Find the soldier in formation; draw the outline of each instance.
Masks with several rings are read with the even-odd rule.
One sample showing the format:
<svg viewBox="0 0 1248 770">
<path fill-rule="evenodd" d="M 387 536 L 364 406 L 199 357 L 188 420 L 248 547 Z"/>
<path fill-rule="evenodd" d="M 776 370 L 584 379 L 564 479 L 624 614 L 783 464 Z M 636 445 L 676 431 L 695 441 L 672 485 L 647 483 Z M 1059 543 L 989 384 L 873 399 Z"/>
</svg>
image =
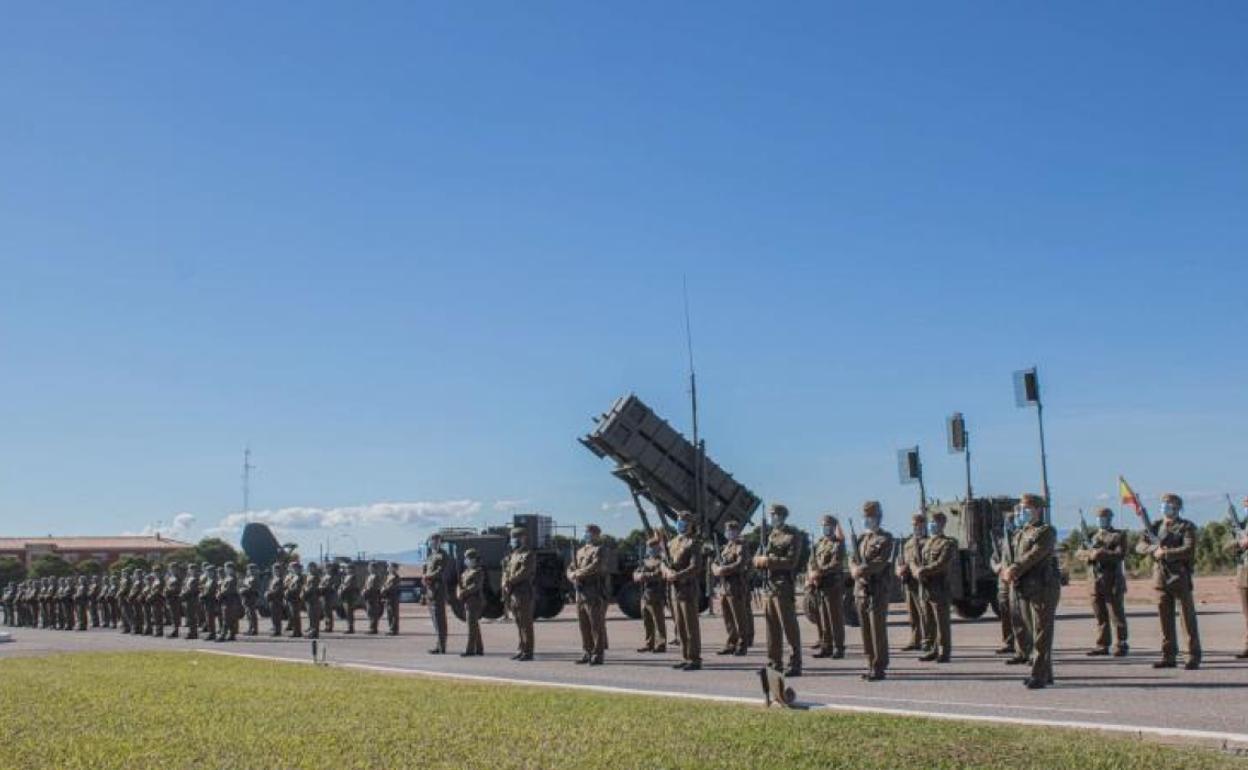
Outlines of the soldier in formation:
<svg viewBox="0 0 1248 770">
<path fill-rule="evenodd" d="M 600 528 L 594 524 L 589 524 L 586 529 L 582 544 L 577 550 L 566 574 L 574 588 L 578 622 L 582 642 L 583 656 L 575 662 L 579 664 L 602 665 L 606 647 L 605 624 L 605 609 L 607 604 L 604 553 Z"/>
<path fill-rule="evenodd" d="M 1031 671 L 1023 683 L 1028 689 L 1041 689 L 1053 683 L 1052 650 L 1057 606 L 1060 598 L 1060 575 L 1056 555 L 1057 540 L 1056 532 L 1045 520 L 1044 514 L 1046 502 L 1041 496 L 1029 493 L 1022 496 L 1016 518 L 1019 528 L 1018 545 L 1013 563 L 1002 571 L 1003 578 L 1014 585 L 1032 644 Z"/>
<path fill-rule="evenodd" d="M 527 529 L 515 526 L 510 533 L 510 549 L 502 564 L 501 590 L 506 607 L 512 616 L 517 627 L 518 641 L 517 652 L 512 656 L 512 660 L 529 661 L 533 660 L 535 640 L 534 633 L 536 555 L 529 546 Z"/>
<path fill-rule="evenodd" d="M 753 643 L 754 625 L 751 603 L 751 588 L 749 582 L 751 559 L 749 546 L 742 540 L 740 525 L 737 521 L 730 519 L 724 523 L 725 540 L 711 574 L 719 580 L 721 610 L 727 635 L 724 647 L 716 654 L 745 656 Z"/>
<path fill-rule="evenodd" d="M 645 642 L 637 651 L 645 653 L 662 653 L 666 651 L 667 639 L 665 611 L 666 603 L 666 585 L 662 574 L 663 560 L 661 536 L 653 532 L 647 539 L 646 551 L 633 575 L 633 579 L 640 589 L 640 602 Z"/>
<path fill-rule="evenodd" d="M 1160 660 L 1153 664 L 1154 668 L 1176 668 L 1178 647 L 1175 619 L 1177 609 L 1187 640 L 1187 654 L 1184 669 L 1195 670 L 1200 667 L 1202 652 L 1193 593 L 1193 566 L 1196 548 L 1196 527 L 1191 521 L 1180 517 L 1184 501 L 1176 494 L 1168 493 L 1162 496 L 1162 520 L 1153 523 L 1152 528 L 1136 545 L 1137 552 L 1147 556 L 1153 561 L 1153 576 L 1163 640 Z"/>
<path fill-rule="evenodd" d="M 383 612 L 383 606 L 381 589 L 384 578 L 383 566 L 381 562 L 374 561 L 369 563 L 369 573 L 363 589 L 363 594 L 369 625 L 368 634 L 375 636 L 378 632 L 378 628 Z"/>
<path fill-rule="evenodd" d="M 851 576 L 854 581 L 854 596 L 859 619 L 868 670 L 862 675 L 863 681 L 884 681 L 889 663 L 887 628 L 887 616 L 889 597 L 889 570 L 893 560 L 894 541 L 892 535 L 882 528 L 882 505 L 874 500 L 865 502 L 862 508 L 865 532 L 854 546 L 851 563 Z"/>
<path fill-rule="evenodd" d="M 812 655 L 816 658 L 843 658 L 845 653 L 845 624 L 843 608 L 845 583 L 844 569 L 845 547 L 838 520 L 833 515 L 825 515 L 820 519 L 822 535 L 815 543 L 807 573 L 807 585 L 812 592 L 815 603 L 818 634 L 818 650 Z"/>
<path fill-rule="evenodd" d="M 307 638 L 315 639 L 319 638 L 322 619 L 321 588 L 322 572 L 317 562 L 310 562 L 301 589 L 300 598 L 303 608 L 307 615 Z"/>
<path fill-rule="evenodd" d="M 896 570 L 897 577 L 902 581 L 910 631 L 909 643 L 900 649 L 904 651 L 931 651 L 934 643 L 934 619 L 931 618 L 921 582 L 917 578 L 916 573 L 922 561 L 922 554 L 927 535 L 927 523 L 925 513 L 917 512 L 912 517 L 912 534 L 904 541 Z"/>
<path fill-rule="evenodd" d="M 1075 557 L 1087 563 L 1091 574 L 1090 598 L 1097 627 L 1096 639 L 1093 648 L 1087 652 L 1088 656 L 1109 656 L 1111 643 L 1115 641 L 1113 653 L 1116 657 L 1126 656 L 1129 652 L 1127 621 L 1125 611 L 1126 580 L 1124 570 L 1124 561 L 1127 554 L 1126 532 L 1113 528 L 1113 511 L 1102 507 L 1097 513 L 1098 529 L 1091 537 L 1087 546 L 1076 551 Z"/>
<path fill-rule="evenodd" d="M 349 568 L 342 571 L 341 579 L 338 590 L 339 594 L 339 604 L 344 614 L 347 627 L 344 633 L 349 634 L 355 634 L 355 618 L 356 606 L 361 600 L 360 587 L 353 570 Z"/>
<path fill-rule="evenodd" d="M 388 627 L 387 635 L 399 635 L 399 609 L 400 587 L 399 567 L 397 563 L 391 562 L 388 566 L 387 575 L 381 586 L 382 599 L 384 604 Z M 439 642 L 440 647 L 445 653 L 445 603 L 441 625 L 444 630 Z"/>
<path fill-rule="evenodd" d="M 261 589 L 260 582 L 261 578 L 259 566 L 255 564 L 248 564 L 239 592 L 242 603 L 244 616 L 247 620 L 246 636 L 254 636 L 258 635 L 260 593 Z"/>
<path fill-rule="evenodd" d="M 677 534 L 668 545 L 668 564 L 661 566 L 661 572 L 672 594 L 674 620 L 681 645 L 682 661 L 673 667 L 678 670 L 693 671 L 700 670 L 702 665 L 699 608 L 701 590 L 700 583 L 702 567 L 701 542 L 696 533 L 694 517 L 690 512 L 680 512 L 677 517 L 676 528 Z"/>
<path fill-rule="evenodd" d="M 464 569 L 460 576 L 457 588 L 457 598 L 462 606 L 468 630 L 466 648 L 461 657 L 479 656 L 484 654 L 480 625 L 480 620 L 484 603 L 484 573 L 479 564 L 477 550 L 470 548 L 464 552 Z"/>
<path fill-rule="evenodd" d="M 754 566 L 765 573 L 765 611 L 768 665 L 778 671 L 783 671 L 789 676 L 800 676 L 802 669 L 800 630 L 797 622 L 796 605 L 796 575 L 803 543 L 801 533 L 787 524 L 788 508 L 781 504 L 772 504 L 768 510 L 769 530 L 766 542 L 760 545 L 760 554 L 754 558 Z M 787 638 L 790 649 L 789 663 L 786 669 L 783 660 L 783 646 Z"/>
<path fill-rule="evenodd" d="M 337 562 L 331 562 L 327 565 L 325 574 L 321 581 L 321 602 L 324 619 L 324 631 L 331 634 L 334 630 L 335 615 L 339 608 L 342 577 L 341 565 Z"/>
<path fill-rule="evenodd" d="M 429 539 L 428 554 L 423 570 L 422 581 L 425 593 L 425 602 L 429 608 L 430 618 L 436 634 L 436 645 L 429 652 L 433 654 L 444 654 L 446 650 L 447 624 L 447 578 L 449 574 L 448 557 L 441 547 L 441 536 L 435 532 Z"/>
<path fill-rule="evenodd" d="M 1233 554 L 1236 559 L 1236 584 L 1241 604 L 1241 610 L 1244 617 L 1246 626 L 1248 626 L 1248 530 L 1241 529 L 1237 520 L 1227 540 L 1226 547 L 1227 552 Z M 1246 631 L 1243 649 L 1234 656 L 1238 659 L 1248 659 L 1248 631 Z M 1246 520 L 1248 520 L 1248 497 L 1242 503 Z M 1234 516 L 1233 505 L 1230 512 Z"/>
<path fill-rule="evenodd" d="M 914 576 L 918 582 L 925 605 L 924 617 L 926 622 L 932 629 L 933 645 L 927 653 L 919 658 L 920 661 L 946 663 L 951 661 L 952 639 L 950 610 L 951 604 L 951 590 L 949 584 L 953 567 L 958 551 L 958 541 L 944 534 L 947 518 L 943 512 L 936 512 L 932 517 L 928 536 L 923 543 L 918 566 L 914 569 Z"/>
</svg>

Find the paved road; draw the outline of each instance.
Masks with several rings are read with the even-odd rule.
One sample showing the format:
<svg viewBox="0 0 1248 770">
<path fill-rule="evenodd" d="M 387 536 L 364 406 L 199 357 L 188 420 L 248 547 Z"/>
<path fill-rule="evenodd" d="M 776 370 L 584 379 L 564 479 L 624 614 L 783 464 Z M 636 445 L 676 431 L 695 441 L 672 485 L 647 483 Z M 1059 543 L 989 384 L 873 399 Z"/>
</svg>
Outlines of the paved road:
<svg viewBox="0 0 1248 770">
<path fill-rule="evenodd" d="M 954 624 L 955 662 L 943 665 L 919 662 L 915 653 L 894 653 L 888 681 L 868 684 L 858 678 L 864 666 L 857 629 L 849 629 L 850 651 L 843 661 L 807 660 L 805 675 L 791 681 L 801 701 L 816 707 L 871 710 L 1026 723 L 1090 726 L 1248 746 L 1248 662 L 1234 659 L 1244 640 L 1244 621 L 1237 605 L 1204 605 L 1199 621 L 1205 648 L 1205 664 L 1199 672 L 1151 669 L 1160 642 L 1156 616 L 1144 606 L 1129 608 L 1133 651 L 1126 659 L 1086 658 L 1083 653 L 1091 638 L 1092 620 L 1082 605 L 1066 602 L 1057 624 L 1056 687 L 1030 692 L 1021 686 L 1024 667 L 1006 666 L 993 651 L 999 643 L 999 624 L 992 618 Z M 764 661 L 758 648 L 744 658 L 713 656 L 725 637 L 719 617 L 703 617 L 706 668 L 700 672 L 672 671 L 677 656 L 635 653 L 642 637 L 641 623 L 613 614 L 609 623 L 610 652 L 605 666 L 591 668 L 572 664 L 580 656 L 578 631 L 572 611 L 537 625 L 538 660 L 522 664 L 508 660 L 515 647 L 514 627 L 502 621 L 482 624 L 487 655 L 477 658 L 428 654 L 431 627 L 422 607 L 404 606 L 403 632 L 397 637 L 325 634 L 329 662 L 427 674 L 461 675 L 546 684 L 590 686 L 640 692 L 673 693 L 761 701 L 754 672 Z M 308 641 L 260 636 L 223 644 L 129 636 L 103 629 L 76 632 L 12 629 L 16 641 L 0 645 L 0 657 L 87 650 L 200 649 L 299 660 L 311 658 Z M 893 649 L 904 643 L 904 613 L 896 606 L 891 616 Z M 463 626 L 452 619 L 451 647 L 457 651 L 465 642 Z M 807 644 L 815 639 L 814 627 L 802 620 L 802 635 Z"/>
</svg>

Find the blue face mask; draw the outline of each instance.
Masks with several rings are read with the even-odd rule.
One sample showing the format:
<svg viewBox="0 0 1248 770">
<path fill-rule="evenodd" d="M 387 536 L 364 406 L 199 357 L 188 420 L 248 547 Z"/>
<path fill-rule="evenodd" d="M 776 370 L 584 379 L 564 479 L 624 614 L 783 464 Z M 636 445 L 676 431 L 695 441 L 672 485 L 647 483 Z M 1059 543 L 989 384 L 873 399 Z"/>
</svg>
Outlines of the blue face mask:
<svg viewBox="0 0 1248 770">
<path fill-rule="evenodd" d="M 1100 529 L 1107 529 L 1111 528 L 1112 524 L 1112 517 L 1105 516 L 1103 517 L 1099 517 L 1098 522 Z"/>
<path fill-rule="evenodd" d="M 739 539 L 740 535 L 740 530 L 730 529 L 726 531 L 726 535 L 729 541 L 735 542 Z"/>
<path fill-rule="evenodd" d="M 1019 526 L 1025 526 L 1031 522 L 1033 514 L 1030 508 L 1021 508 L 1016 514 L 1016 524 Z"/>
<path fill-rule="evenodd" d="M 591 544 L 593 539 L 591 533 L 587 532 L 583 535 L 582 542 L 585 544 Z"/>
<path fill-rule="evenodd" d="M 514 550 L 520 548 L 520 538 L 512 538 L 510 541 L 510 547 Z"/>
<path fill-rule="evenodd" d="M 1174 518 L 1178 512 L 1177 507 L 1170 503 L 1167 503 L 1162 505 L 1162 513 L 1165 518 Z"/>
<path fill-rule="evenodd" d="M 934 522 L 928 524 L 927 531 L 930 536 L 934 536 L 942 534 L 943 528 Z"/>
<path fill-rule="evenodd" d="M 774 528 L 779 528 L 783 526 L 785 522 L 785 518 L 782 516 L 774 514 L 770 516 L 770 525 Z"/>
<path fill-rule="evenodd" d="M 876 517 L 864 517 L 864 526 L 868 531 L 873 532 L 878 531 L 880 524 L 880 520 Z"/>
<path fill-rule="evenodd" d="M 657 557 L 659 554 L 659 549 L 654 546 L 649 546 L 647 549 L 647 555 L 651 557 Z"/>
<path fill-rule="evenodd" d="M 688 529 L 688 522 L 685 520 L 678 520 L 676 524 L 676 531 L 680 534 L 686 534 Z"/>
<path fill-rule="evenodd" d="M 832 537 L 835 531 L 835 527 L 828 525 L 822 528 L 823 535 L 827 537 Z"/>
</svg>

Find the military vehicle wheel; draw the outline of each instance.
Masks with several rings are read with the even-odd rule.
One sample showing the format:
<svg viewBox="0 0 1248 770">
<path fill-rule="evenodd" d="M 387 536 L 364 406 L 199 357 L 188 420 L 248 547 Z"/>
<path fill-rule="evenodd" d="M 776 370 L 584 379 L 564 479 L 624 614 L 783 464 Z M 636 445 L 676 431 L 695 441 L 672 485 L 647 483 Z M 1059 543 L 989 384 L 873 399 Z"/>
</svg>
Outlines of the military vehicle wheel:
<svg viewBox="0 0 1248 770">
<path fill-rule="evenodd" d="M 539 591 L 536 596 L 535 601 L 535 614 L 538 619 L 550 619 L 559 615 L 562 611 L 564 607 L 563 595 L 558 591 Z"/>
<path fill-rule="evenodd" d="M 621 612 L 631 619 L 639 619 L 641 616 L 640 591 L 640 587 L 635 583 L 630 582 L 622 586 L 616 595 L 616 603 Z"/>
<path fill-rule="evenodd" d="M 990 603 L 984 600 L 967 599 L 954 602 L 954 608 L 957 615 L 964 619 L 978 619 L 985 613 Z"/>
<path fill-rule="evenodd" d="M 456 599 L 452 598 L 449 598 L 447 603 L 452 613 L 456 619 L 462 622 L 466 620 L 463 604 Z"/>
</svg>

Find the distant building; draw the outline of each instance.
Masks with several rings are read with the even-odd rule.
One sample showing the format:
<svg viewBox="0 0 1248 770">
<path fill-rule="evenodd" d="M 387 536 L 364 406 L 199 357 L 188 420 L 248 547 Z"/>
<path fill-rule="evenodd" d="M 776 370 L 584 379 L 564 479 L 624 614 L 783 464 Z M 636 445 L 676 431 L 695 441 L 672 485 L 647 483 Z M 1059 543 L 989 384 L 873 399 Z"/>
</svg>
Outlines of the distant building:
<svg viewBox="0 0 1248 770">
<path fill-rule="evenodd" d="M 0 538 L 0 557 L 12 557 L 20 560 L 28 569 L 35 558 L 47 554 L 57 555 L 69 563 L 93 559 L 106 566 L 126 557 L 139 557 L 150 560 L 160 558 L 174 552 L 195 546 L 191 544 L 154 535 L 150 536 Z"/>
</svg>

